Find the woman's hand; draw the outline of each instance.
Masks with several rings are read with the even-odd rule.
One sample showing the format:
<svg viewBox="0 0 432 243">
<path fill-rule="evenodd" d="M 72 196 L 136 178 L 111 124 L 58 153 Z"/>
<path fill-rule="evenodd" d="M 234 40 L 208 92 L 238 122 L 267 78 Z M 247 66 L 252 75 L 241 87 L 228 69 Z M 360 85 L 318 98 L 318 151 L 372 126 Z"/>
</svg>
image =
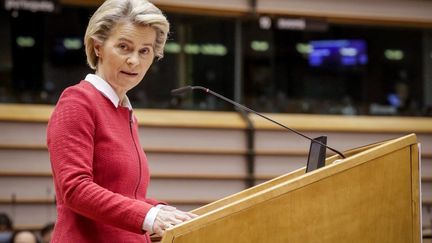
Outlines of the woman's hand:
<svg viewBox="0 0 432 243">
<path fill-rule="evenodd" d="M 174 207 L 170 206 L 163 206 L 159 211 L 154 222 L 153 227 L 153 232 L 159 236 L 163 236 L 164 232 L 168 229 L 176 225 L 194 218 L 198 216 L 195 214 L 178 210 Z"/>
</svg>

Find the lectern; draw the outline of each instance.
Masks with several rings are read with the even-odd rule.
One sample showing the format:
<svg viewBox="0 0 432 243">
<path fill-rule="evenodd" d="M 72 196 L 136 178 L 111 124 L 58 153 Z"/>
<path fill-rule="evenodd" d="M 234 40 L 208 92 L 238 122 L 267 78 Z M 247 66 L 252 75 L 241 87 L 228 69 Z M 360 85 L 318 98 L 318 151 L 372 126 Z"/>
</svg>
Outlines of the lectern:
<svg viewBox="0 0 432 243">
<path fill-rule="evenodd" d="M 346 151 L 346 158 L 341 160 L 336 156 L 326 157 L 326 166 L 305 174 L 305 168 L 300 169 L 194 210 L 200 217 L 176 226 L 166 231 L 161 243 L 232 243 L 246 242 L 293 243 L 318 242 L 322 243 L 347 242 L 408 243 L 421 241 L 420 215 L 421 204 L 419 188 L 420 183 L 419 168 L 419 150 L 416 136 L 412 134 L 403 137 Z"/>
</svg>

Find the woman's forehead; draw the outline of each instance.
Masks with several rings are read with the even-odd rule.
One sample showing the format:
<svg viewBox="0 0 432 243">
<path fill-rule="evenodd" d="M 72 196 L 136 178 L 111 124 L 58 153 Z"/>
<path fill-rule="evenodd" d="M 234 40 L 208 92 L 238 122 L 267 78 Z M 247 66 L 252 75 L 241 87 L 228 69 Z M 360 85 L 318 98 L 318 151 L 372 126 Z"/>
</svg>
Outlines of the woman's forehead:
<svg viewBox="0 0 432 243">
<path fill-rule="evenodd" d="M 133 42 L 133 43 L 142 45 L 153 44 L 156 38 L 156 31 L 152 27 L 145 25 L 140 25 L 129 22 L 122 22 L 117 24 L 116 24 L 111 32 L 110 36 L 116 40 L 124 40 L 129 42 Z"/>
</svg>

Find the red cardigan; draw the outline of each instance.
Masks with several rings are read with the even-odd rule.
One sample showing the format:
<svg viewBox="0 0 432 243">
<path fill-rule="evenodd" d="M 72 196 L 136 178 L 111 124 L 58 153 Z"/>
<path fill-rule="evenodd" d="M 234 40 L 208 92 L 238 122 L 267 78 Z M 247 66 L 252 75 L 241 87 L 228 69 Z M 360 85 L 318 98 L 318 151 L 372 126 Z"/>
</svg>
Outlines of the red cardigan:
<svg viewBox="0 0 432 243">
<path fill-rule="evenodd" d="M 121 106 L 116 108 L 112 102 L 87 81 L 82 82 L 65 90 L 61 96 L 48 123 L 47 136 L 47 142 L 52 168 L 57 200 L 57 220 L 54 231 L 52 242 L 81 242 L 145 242 L 151 243 L 147 233 L 142 231 L 142 226 L 146 215 L 150 208 L 160 202 L 146 198 L 147 189 L 149 182 L 149 171 L 146 157 L 140 145 L 137 132 L 138 126 L 129 109 Z"/>
</svg>

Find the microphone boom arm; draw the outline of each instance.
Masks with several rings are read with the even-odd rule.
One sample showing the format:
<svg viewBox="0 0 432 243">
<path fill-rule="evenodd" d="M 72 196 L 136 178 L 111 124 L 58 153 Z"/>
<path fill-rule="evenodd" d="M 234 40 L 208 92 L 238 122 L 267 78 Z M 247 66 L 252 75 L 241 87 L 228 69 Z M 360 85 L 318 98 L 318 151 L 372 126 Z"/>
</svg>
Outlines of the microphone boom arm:
<svg viewBox="0 0 432 243">
<path fill-rule="evenodd" d="M 231 100 L 207 88 L 200 86 L 185 86 L 187 87 L 182 87 L 171 91 L 171 94 L 175 95 L 183 93 L 187 91 L 194 90 L 201 90 L 207 93 L 209 93 L 233 105 L 252 113 L 257 115 L 284 128 L 294 133 L 321 145 L 325 147 L 334 152 L 343 158 L 346 158 L 342 153 L 323 143 L 307 136 L 297 131 L 282 124 L 263 115 L 245 106 Z"/>
</svg>

